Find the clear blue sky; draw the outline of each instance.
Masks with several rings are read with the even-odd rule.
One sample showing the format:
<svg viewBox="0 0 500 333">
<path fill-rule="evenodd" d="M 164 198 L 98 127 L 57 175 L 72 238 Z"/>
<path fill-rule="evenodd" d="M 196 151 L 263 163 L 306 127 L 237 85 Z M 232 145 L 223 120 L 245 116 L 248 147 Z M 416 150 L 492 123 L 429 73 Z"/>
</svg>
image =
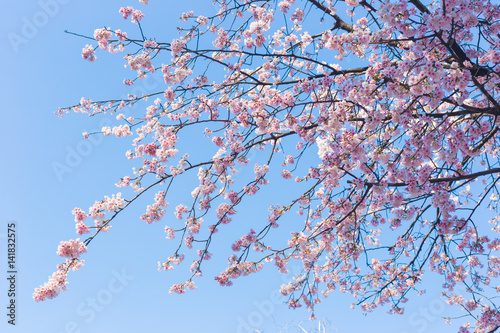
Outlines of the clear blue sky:
<svg viewBox="0 0 500 333">
<path fill-rule="evenodd" d="M 117 9 L 123 6 L 143 7 L 146 14 L 144 28 L 160 41 L 170 41 L 176 34 L 175 27 L 181 12 L 191 10 L 212 13 L 211 0 L 168 1 L 168 5 L 158 5 L 152 0 L 149 8 L 140 5 L 138 1 L 116 1 L 26 0 L 5 2 L 1 24 L 2 62 L 2 119 L 0 126 L 2 155 L 0 169 L 2 175 L 0 233 L 0 271 L 7 277 L 6 238 L 7 224 L 14 220 L 17 226 L 17 318 L 15 327 L 7 324 L 7 282 L 5 277 L 0 284 L 1 332 L 37 332 L 44 333 L 83 332 L 229 332 L 303 332 L 300 327 L 310 332 L 335 332 L 455 332 L 438 317 L 445 314 L 445 306 L 440 298 L 439 283 L 429 287 L 426 295 L 411 300 L 404 316 L 388 316 L 383 309 L 364 317 L 360 310 L 350 310 L 351 296 L 332 294 L 316 311 L 319 322 L 309 322 L 307 310 L 289 310 L 276 291 L 284 280 L 274 269 L 266 269 L 260 274 L 236 281 L 234 287 L 220 287 L 212 278 L 222 269 L 228 251 L 214 261 L 215 266 L 205 268 L 204 277 L 196 281 L 198 289 L 183 295 L 169 295 L 168 290 L 173 283 L 183 282 L 188 272 L 187 264 L 170 272 L 157 272 L 157 261 L 165 259 L 174 245 L 164 238 L 164 222 L 148 225 L 139 220 L 145 206 L 133 208 L 114 224 L 111 231 L 92 242 L 83 258 L 87 264 L 79 271 L 69 275 L 69 290 L 48 301 L 37 303 L 31 298 L 34 288 L 45 282 L 62 260 L 55 252 L 60 241 L 76 237 L 71 210 L 76 206 L 86 209 L 96 200 L 116 192 L 114 185 L 120 176 L 130 174 L 130 165 L 125 158 L 126 143 L 119 140 L 95 140 L 85 147 L 80 133 L 97 129 L 102 119 L 73 114 L 60 119 L 54 115 L 55 108 L 76 104 L 83 95 L 94 100 L 126 96 L 128 89 L 121 83 L 125 75 L 120 57 L 98 52 L 96 64 L 81 59 L 81 49 L 88 41 L 66 34 L 64 29 L 91 36 L 95 28 L 107 26 L 130 31 L 135 27 L 123 20 Z M 57 173 L 53 166 L 62 164 L 68 166 L 71 172 Z M 241 225 L 249 225 L 255 217 L 249 212 Z M 151 82 L 145 89 L 162 89 L 157 82 Z M 80 159 L 71 155 L 80 152 Z"/>
</svg>

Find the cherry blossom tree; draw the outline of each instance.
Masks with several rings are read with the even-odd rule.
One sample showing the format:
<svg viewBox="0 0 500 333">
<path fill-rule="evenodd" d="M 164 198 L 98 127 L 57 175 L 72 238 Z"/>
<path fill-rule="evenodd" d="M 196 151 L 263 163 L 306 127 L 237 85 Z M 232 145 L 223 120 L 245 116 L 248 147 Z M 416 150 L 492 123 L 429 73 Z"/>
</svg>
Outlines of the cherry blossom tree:
<svg viewBox="0 0 500 333">
<path fill-rule="evenodd" d="M 77 235 L 90 237 L 60 243 L 58 254 L 68 258 L 46 284 L 35 290 L 34 300 L 50 299 L 66 288 L 68 272 L 84 265 L 80 258 L 94 238 L 108 230 L 115 219 L 142 195 L 152 198 L 140 219 L 147 223 L 158 223 L 170 208 L 178 220 L 167 219 L 166 237 L 179 244 L 176 251 L 159 262 L 159 270 L 171 270 L 188 256 L 195 258 L 186 272 L 186 281 L 172 286 L 170 293 L 183 293 L 192 288 L 203 267 L 210 264 L 212 243 L 220 241 L 217 231 L 235 226 L 240 208 L 252 196 L 261 195 L 276 182 L 285 192 L 273 192 L 270 206 L 251 208 L 269 210 L 267 221 L 257 221 L 227 248 L 228 263 L 215 278 L 221 286 L 230 286 L 236 278 L 252 274 L 271 264 L 284 274 L 291 263 L 300 263 L 303 271 L 281 288 L 291 308 L 306 306 L 314 319 L 314 307 L 335 290 L 353 295 L 356 304 L 367 312 L 384 305 L 393 313 L 403 313 L 407 298 L 421 293 L 427 276 L 441 275 L 446 302 L 459 306 L 468 317 L 459 322 L 461 332 L 496 332 L 500 326 L 500 309 L 495 302 L 500 271 L 498 210 L 500 97 L 500 5 L 490 0 L 344 0 L 215 0 L 219 11 L 212 16 L 190 11 L 182 15 L 178 38 L 168 42 L 145 37 L 147 16 L 133 7 L 120 8 L 119 13 L 131 23 L 129 32 L 107 28 L 94 30 L 94 43 L 83 47 L 82 58 L 92 62 L 107 51 L 120 57 L 133 72 L 123 83 L 130 86 L 149 76 L 163 76 L 162 90 L 124 100 L 95 101 L 84 98 L 78 104 L 57 110 L 59 116 L 75 111 L 93 116 L 115 114 L 117 123 L 91 135 L 133 137 L 133 146 L 125 155 L 138 164 L 130 175 L 117 175 L 117 187 L 123 191 L 97 201 L 88 211 L 74 208 Z M 172 184 L 181 179 L 197 178 L 190 202 L 167 208 Z M 202 154 L 192 154 L 184 148 L 197 145 L 196 140 L 207 145 Z M 186 142 L 193 133 L 200 134 L 194 141 Z M 134 115 L 125 115 L 130 106 L 134 106 Z M 483 218 L 489 208 L 493 219 Z M 246 168 L 254 169 L 252 173 L 240 172 Z"/>
</svg>

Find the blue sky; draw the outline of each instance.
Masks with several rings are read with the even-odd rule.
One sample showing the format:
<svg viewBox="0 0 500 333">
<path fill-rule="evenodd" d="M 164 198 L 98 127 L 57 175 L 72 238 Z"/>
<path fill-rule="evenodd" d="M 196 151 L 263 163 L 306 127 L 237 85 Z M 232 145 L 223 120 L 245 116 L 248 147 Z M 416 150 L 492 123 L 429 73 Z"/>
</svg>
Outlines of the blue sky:
<svg viewBox="0 0 500 333">
<path fill-rule="evenodd" d="M 212 13 L 211 1 L 174 1 L 156 6 L 154 0 L 148 9 L 135 1 L 116 1 L 27 0 L 6 2 L 3 13 L 7 13 L 0 24 L 2 48 L 1 58 L 3 79 L 0 83 L 3 98 L 0 131 L 3 156 L 0 171 L 3 176 L 1 192 L 0 248 L 6 249 L 7 224 L 15 221 L 17 228 L 17 308 L 16 327 L 7 324 L 6 310 L 8 285 L 5 277 L 0 284 L 2 311 L 0 332 L 149 332 L 303 332 L 302 328 L 309 332 L 451 332 L 457 330 L 444 324 L 439 317 L 445 314 L 446 307 L 440 298 L 439 281 L 427 288 L 427 294 L 410 300 L 405 316 L 388 316 L 385 308 L 365 316 L 358 310 L 350 310 L 351 296 L 334 293 L 318 307 L 316 314 L 320 321 L 309 322 L 306 309 L 289 310 L 277 292 L 286 277 L 280 276 L 275 269 L 266 269 L 260 274 L 241 279 L 231 287 L 221 287 L 212 279 L 223 267 L 229 250 L 204 269 L 204 277 L 196 281 L 198 289 L 183 295 L 169 295 L 168 290 L 173 283 L 183 282 L 189 270 L 186 265 L 169 272 L 157 272 L 157 262 L 164 259 L 175 245 L 164 238 L 164 222 L 148 225 L 139 219 L 145 206 L 134 206 L 114 224 L 111 231 L 92 242 L 83 258 L 87 264 L 79 271 L 69 275 L 69 289 L 54 299 L 39 303 L 32 301 L 33 289 L 45 282 L 62 260 L 55 252 L 60 241 L 76 237 L 71 210 L 76 206 L 86 209 L 96 200 L 116 192 L 115 184 L 120 176 L 129 174 L 131 166 L 124 155 L 129 143 L 114 139 L 84 141 L 80 133 L 101 128 L 106 118 L 89 118 L 74 113 L 59 119 L 54 114 L 56 108 L 76 104 L 82 96 L 94 99 L 123 98 L 131 90 L 120 82 L 130 73 L 124 71 L 120 57 L 100 52 L 94 64 L 81 59 L 81 49 L 89 41 L 64 33 L 64 29 L 91 36 L 95 28 L 107 26 L 131 31 L 135 27 L 121 18 L 118 8 L 130 5 L 143 9 L 146 15 L 144 27 L 160 41 L 169 41 L 176 36 L 175 28 L 181 12 L 195 9 L 195 13 Z M 259 216 L 249 209 L 241 220 L 242 232 Z M 163 89 L 155 80 L 139 84 L 138 92 Z M 0 269 L 7 275 L 6 253 L 0 260 Z M 65 164 L 65 173 L 56 168 Z"/>
</svg>

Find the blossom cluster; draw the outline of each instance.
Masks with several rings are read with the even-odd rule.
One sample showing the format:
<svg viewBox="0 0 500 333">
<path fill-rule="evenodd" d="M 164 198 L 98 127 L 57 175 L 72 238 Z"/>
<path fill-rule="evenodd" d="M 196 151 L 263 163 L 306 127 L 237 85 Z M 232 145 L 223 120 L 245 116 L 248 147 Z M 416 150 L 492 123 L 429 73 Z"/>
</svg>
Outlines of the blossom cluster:
<svg viewBox="0 0 500 333">
<path fill-rule="evenodd" d="M 64 257 L 73 258 L 77 258 L 83 253 L 87 252 L 87 248 L 84 244 L 83 241 L 82 243 L 78 237 L 76 240 L 62 241 L 59 246 L 58 249 L 57 254 Z"/>
</svg>

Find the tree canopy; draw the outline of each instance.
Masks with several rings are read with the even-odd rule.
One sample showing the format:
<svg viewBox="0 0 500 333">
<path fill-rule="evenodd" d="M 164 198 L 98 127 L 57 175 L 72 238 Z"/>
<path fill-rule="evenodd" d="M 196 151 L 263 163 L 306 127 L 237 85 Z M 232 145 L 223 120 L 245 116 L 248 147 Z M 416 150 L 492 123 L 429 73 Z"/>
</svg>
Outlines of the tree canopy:
<svg viewBox="0 0 500 333">
<path fill-rule="evenodd" d="M 429 274 L 441 274 L 446 302 L 460 306 L 469 317 L 461 322 L 460 332 L 495 332 L 500 326 L 500 312 L 494 298 L 500 290 L 498 279 L 500 272 L 498 211 L 500 94 L 500 4 L 487 0 L 446 0 L 432 1 L 406 0 L 336 0 L 215 0 L 218 12 L 211 15 L 189 11 L 182 15 L 177 39 L 160 42 L 147 27 L 147 17 L 137 8 L 123 7 L 118 11 L 133 24 L 129 32 L 107 28 L 95 29 L 92 43 L 84 46 L 81 57 L 93 63 L 107 51 L 116 54 L 133 73 L 122 83 L 131 86 L 150 76 L 163 76 L 164 88 L 142 96 L 99 101 L 83 98 L 78 104 L 57 110 L 59 116 L 75 111 L 93 116 L 115 114 L 117 123 L 89 135 L 133 137 L 132 147 L 125 155 L 138 164 L 130 175 L 118 175 L 120 192 L 99 200 L 87 210 L 74 209 L 77 234 L 87 238 L 61 242 L 57 253 L 67 259 L 44 285 L 34 291 L 35 301 L 52 298 L 66 288 L 68 272 L 84 265 L 79 255 L 87 251 L 87 246 L 144 193 L 151 192 L 151 201 L 140 218 L 147 223 L 158 223 L 171 208 L 179 221 L 168 221 L 165 230 L 168 239 L 179 244 L 176 251 L 159 263 L 159 270 L 170 270 L 196 251 L 185 281 L 172 286 L 171 293 L 183 293 L 192 288 L 213 255 L 228 255 L 228 263 L 215 278 L 222 286 L 230 286 L 236 278 L 258 272 L 267 264 L 286 274 L 289 263 L 300 263 L 303 271 L 281 288 L 291 308 L 306 306 L 314 319 L 314 307 L 335 290 L 353 294 L 356 304 L 367 312 L 384 305 L 393 313 L 403 313 L 407 298 L 420 293 Z M 223 253 L 212 253 L 212 243 L 220 241 L 217 231 L 234 227 L 241 207 L 256 195 L 266 196 L 269 205 L 251 208 L 269 210 L 267 220 L 257 220 Z M 195 178 L 191 201 L 168 208 L 172 183 Z M 284 193 L 265 194 L 265 188 L 278 183 Z M 465 293 L 457 292 L 458 286 L 464 286 Z M 249 168 L 252 174 L 239 171 Z"/>
</svg>

